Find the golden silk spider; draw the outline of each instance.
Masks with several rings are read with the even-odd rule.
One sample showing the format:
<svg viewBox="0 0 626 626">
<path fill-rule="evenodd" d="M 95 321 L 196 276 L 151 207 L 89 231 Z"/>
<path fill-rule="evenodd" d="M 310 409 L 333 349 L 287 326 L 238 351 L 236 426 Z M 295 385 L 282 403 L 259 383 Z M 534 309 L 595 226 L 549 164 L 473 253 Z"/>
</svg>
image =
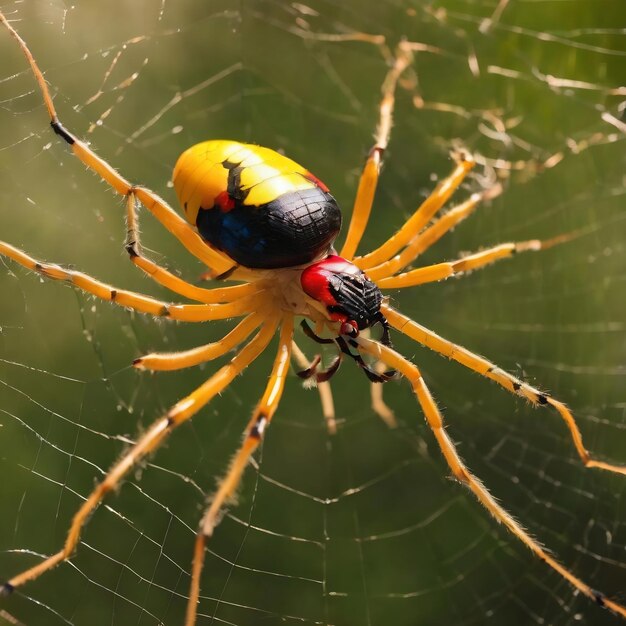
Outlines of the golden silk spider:
<svg viewBox="0 0 626 626">
<path fill-rule="evenodd" d="M 597 460 L 585 449 L 576 420 L 564 403 L 513 376 L 486 359 L 435 334 L 389 305 L 382 291 L 410 287 L 475 270 L 519 252 L 543 249 L 564 239 L 505 243 L 453 261 L 406 270 L 418 256 L 464 219 L 490 192 L 477 193 L 435 220 L 436 216 L 474 165 L 471 155 L 457 153 L 454 169 L 391 238 L 370 253 L 356 257 L 356 251 L 369 220 L 383 155 L 390 135 L 396 84 L 411 59 L 410 44 L 401 45 L 385 80 L 375 141 L 362 172 L 346 239 L 339 253 L 332 247 L 341 225 L 340 210 L 325 184 L 296 162 L 270 149 L 228 140 L 205 141 L 186 150 L 176 164 L 173 180 L 187 222 L 150 190 L 129 182 L 61 124 L 40 69 L 26 44 L 1 13 L 0 20 L 20 46 L 39 85 L 53 128 L 83 164 L 125 198 L 128 229 L 126 249 L 132 262 L 159 284 L 195 303 L 174 304 L 108 285 L 88 275 L 35 259 L 8 243 L 0 242 L 0 254 L 48 278 L 68 282 L 96 297 L 139 312 L 186 322 L 204 322 L 236 317 L 244 319 L 218 342 L 177 353 L 150 354 L 134 360 L 135 368 L 172 371 L 217 358 L 245 343 L 226 364 L 154 422 L 87 497 L 73 518 L 63 549 L 5 582 L 0 592 L 5 596 L 70 557 L 79 543 L 81 528 L 96 507 L 139 461 L 158 448 L 175 428 L 192 417 L 263 352 L 278 331 L 278 348 L 268 385 L 247 426 L 242 443 L 203 516 L 195 541 L 186 625 L 195 625 L 206 539 L 212 536 L 224 505 L 235 492 L 245 468 L 278 407 L 292 358 L 300 362 L 300 376 L 318 383 L 330 432 L 336 428 L 328 382 L 346 356 L 355 361 L 371 381 L 375 410 L 387 421 L 393 420 L 380 395 L 381 384 L 398 374 L 410 383 L 427 422 L 454 477 L 469 488 L 483 507 L 537 556 L 587 598 L 625 618 L 626 607 L 595 590 L 562 565 L 514 520 L 464 464 L 445 430 L 443 418 L 417 366 L 393 349 L 389 333 L 399 332 L 487 378 L 536 405 L 553 408 L 568 427 L 576 451 L 584 466 L 626 475 L 626 467 Z M 219 279 L 237 281 L 234 286 L 205 289 L 189 283 L 144 256 L 138 239 L 137 204 L 141 204 Z M 294 343 L 295 317 L 302 317 L 305 334 L 316 342 L 336 345 L 338 355 L 329 367 L 321 370 L 319 356 L 310 363 Z M 361 331 L 372 328 L 380 334 L 379 340 L 368 338 Z M 364 356 L 382 366 L 370 366 Z"/>
</svg>

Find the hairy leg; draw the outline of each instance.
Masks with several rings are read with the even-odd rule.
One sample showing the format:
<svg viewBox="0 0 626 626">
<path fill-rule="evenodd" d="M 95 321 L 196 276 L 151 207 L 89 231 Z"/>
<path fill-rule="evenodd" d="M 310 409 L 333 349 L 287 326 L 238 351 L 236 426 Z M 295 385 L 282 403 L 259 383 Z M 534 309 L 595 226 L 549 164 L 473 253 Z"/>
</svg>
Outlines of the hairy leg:
<svg viewBox="0 0 626 626">
<path fill-rule="evenodd" d="M 487 378 L 493 380 L 509 391 L 525 398 L 536 406 L 551 406 L 558 412 L 568 428 L 577 452 L 584 465 L 626 475 L 626 466 L 607 463 L 593 458 L 584 446 L 582 436 L 574 417 L 565 404 L 540 391 L 508 373 L 486 359 L 441 337 L 428 329 L 388 306 L 384 305 L 382 309 L 391 326 L 425 346 L 457 362 Z"/>
<path fill-rule="evenodd" d="M 344 258 L 351 260 L 354 256 L 368 223 L 378 182 L 383 155 L 387 147 L 393 123 L 393 114 L 395 103 L 395 94 L 399 78 L 408 66 L 412 59 L 411 51 L 404 42 L 400 42 L 396 51 L 393 65 L 389 70 L 381 87 L 382 99 L 379 108 L 379 119 L 376 130 L 374 145 L 371 149 L 359 181 L 356 197 L 346 238 L 340 254 Z"/>
<path fill-rule="evenodd" d="M 164 415 L 155 421 L 121 459 L 114 464 L 105 477 L 90 494 L 74 516 L 64 545 L 62 549 L 39 564 L 28 569 L 6 582 L 0 592 L 5 595 L 27 582 L 36 579 L 42 574 L 70 557 L 79 542 L 81 529 L 93 511 L 108 493 L 114 490 L 127 473 L 144 457 L 158 448 L 174 429 L 192 417 L 216 395 L 225 389 L 267 346 L 276 330 L 277 322 L 275 317 L 269 320 L 256 335 L 228 364 L 224 366 L 193 392 L 179 401 Z"/>
<path fill-rule="evenodd" d="M 363 338 L 358 338 L 359 347 L 406 377 L 412 386 L 415 394 L 446 461 L 456 479 L 469 488 L 483 507 L 500 523 L 501 523 L 539 558 L 564 578 L 578 591 L 596 603 L 626 618 L 626 607 L 610 599 L 602 593 L 593 589 L 561 564 L 545 549 L 502 507 L 481 482 L 469 470 L 459 456 L 456 447 L 446 432 L 443 417 L 423 379 L 421 373 L 417 367 L 394 350 L 379 343 Z"/>
<path fill-rule="evenodd" d="M 12 259 L 23 266 L 53 280 L 68 282 L 93 295 L 122 307 L 160 317 L 166 317 L 178 321 L 197 322 L 223 319 L 244 315 L 253 311 L 260 306 L 261 296 L 254 292 L 249 296 L 230 302 L 219 304 L 173 304 L 134 292 L 116 288 L 100 281 L 84 273 L 63 268 L 59 265 L 41 262 L 33 258 L 18 248 L 0 241 L 0 254 Z"/>
<path fill-rule="evenodd" d="M 200 579 L 204 561 L 205 539 L 211 537 L 219 521 L 219 515 L 224 505 L 237 489 L 246 466 L 251 456 L 261 442 L 265 429 L 268 427 L 281 399 L 290 362 L 293 333 L 293 314 L 286 314 L 282 321 L 278 350 L 267 387 L 248 424 L 242 445 L 231 462 L 228 472 L 221 481 L 204 516 L 195 542 L 190 591 L 185 624 L 191 626 L 195 624 L 200 591 Z"/>
<path fill-rule="evenodd" d="M 43 99 L 49 115 L 52 128 L 70 147 L 81 162 L 100 177 L 122 196 L 134 194 L 161 223 L 168 230 L 183 244 L 186 249 L 209 267 L 215 274 L 223 274 L 234 267 L 234 261 L 210 247 L 166 202 L 153 192 L 147 189 L 133 185 L 105 161 L 94 153 L 88 145 L 81 141 L 65 128 L 60 122 L 44 77 L 26 43 L 9 23 L 5 16 L 0 11 L 0 21 L 16 41 L 28 61 L 42 94 Z"/>
</svg>

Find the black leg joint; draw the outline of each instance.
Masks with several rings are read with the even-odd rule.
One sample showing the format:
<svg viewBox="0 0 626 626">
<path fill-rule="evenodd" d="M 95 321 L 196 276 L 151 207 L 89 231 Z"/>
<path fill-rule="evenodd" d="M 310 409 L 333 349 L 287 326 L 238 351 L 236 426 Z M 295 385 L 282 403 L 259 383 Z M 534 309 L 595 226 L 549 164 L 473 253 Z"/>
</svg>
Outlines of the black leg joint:
<svg viewBox="0 0 626 626">
<path fill-rule="evenodd" d="M 377 152 L 378 152 L 379 155 L 381 159 L 381 161 L 384 156 L 387 149 L 383 147 L 377 144 L 378 145 L 373 146 L 370 151 L 370 156 Z"/>
<path fill-rule="evenodd" d="M 603 593 L 593 589 L 591 589 L 593 596 L 594 601 L 600 606 L 605 606 L 605 597 L 606 597 Z"/>
<path fill-rule="evenodd" d="M 134 239 L 125 244 L 125 249 L 131 259 L 136 258 L 140 256 L 137 247 L 137 243 Z"/>
<path fill-rule="evenodd" d="M 374 372 L 365 362 L 359 353 L 355 354 L 351 352 L 346 342 L 342 337 L 338 337 L 335 341 L 343 353 L 355 360 L 370 381 L 376 383 L 384 383 L 396 376 L 396 370 L 389 370 L 381 374 Z M 358 346 L 358 345 L 355 341 L 355 345 Z"/>
<path fill-rule="evenodd" d="M 317 368 L 321 361 L 321 355 L 317 354 L 313 359 L 309 367 L 303 370 L 296 372 L 297 376 L 305 380 L 311 377 L 316 374 Z"/>
<path fill-rule="evenodd" d="M 0 597 L 5 597 L 10 595 L 14 590 L 14 586 L 12 585 L 8 582 L 5 582 L 0 589 Z"/>
<path fill-rule="evenodd" d="M 65 128 L 57 119 L 51 121 L 51 126 L 54 132 L 66 141 L 69 145 L 73 145 L 76 140 L 72 134 L 68 131 Z"/>
<path fill-rule="evenodd" d="M 342 361 L 341 354 L 339 354 L 334 360 L 333 362 L 326 370 L 316 373 L 316 380 L 318 383 L 322 382 L 326 382 L 330 380 L 337 371 Z"/>
<path fill-rule="evenodd" d="M 257 417 L 247 436 L 258 441 L 262 438 L 265 428 L 267 425 L 267 417 L 264 413 L 260 413 Z"/>
</svg>

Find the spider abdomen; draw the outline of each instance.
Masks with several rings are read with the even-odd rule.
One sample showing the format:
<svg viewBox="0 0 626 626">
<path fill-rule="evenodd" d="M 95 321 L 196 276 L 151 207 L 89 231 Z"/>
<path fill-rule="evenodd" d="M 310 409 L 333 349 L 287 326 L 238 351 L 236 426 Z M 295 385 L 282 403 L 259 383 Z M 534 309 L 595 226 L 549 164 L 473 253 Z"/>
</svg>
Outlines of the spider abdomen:
<svg viewBox="0 0 626 626">
<path fill-rule="evenodd" d="M 175 189 L 188 221 L 195 225 L 203 239 L 243 266 L 268 269 L 294 266 L 308 263 L 327 254 L 341 227 L 341 214 L 337 203 L 324 184 L 307 170 L 292 160 L 268 148 L 226 140 L 211 140 L 192 146 L 180 156 L 174 170 L 173 180 Z"/>
</svg>

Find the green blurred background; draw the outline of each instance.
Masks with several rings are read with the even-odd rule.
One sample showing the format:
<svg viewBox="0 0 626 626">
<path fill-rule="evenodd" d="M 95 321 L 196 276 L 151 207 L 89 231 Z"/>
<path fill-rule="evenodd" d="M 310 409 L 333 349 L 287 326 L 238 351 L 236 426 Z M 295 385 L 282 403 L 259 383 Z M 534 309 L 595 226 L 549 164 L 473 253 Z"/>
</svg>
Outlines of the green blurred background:
<svg viewBox="0 0 626 626">
<path fill-rule="evenodd" d="M 623 110 L 626 58 L 626 6 L 622 0 L 393 2 L 280 2 L 127 1 L 29 2 L 1 4 L 44 68 L 63 122 L 132 180 L 142 182 L 175 203 L 168 179 L 179 152 L 206 138 L 234 138 L 282 149 L 326 181 L 348 214 L 374 127 L 386 62 L 379 46 L 355 40 L 354 33 L 383 34 L 391 48 L 402 38 L 432 46 L 417 56 L 399 91 L 394 132 L 363 252 L 383 241 L 450 168 L 449 150 L 460 142 L 481 156 L 481 165 L 457 199 L 497 174 L 506 190 L 423 257 L 432 263 L 492 244 L 586 229 L 575 242 L 537 254 L 525 254 L 467 277 L 392 294 L 393 302 L 431 329 L 484 355 L 570 404 L 589 446 L 601 459 L 626 462 L 624 138 Z M 617 624 L 620 620 L 585 600 L 496 523 L 450 475 L 406 383 L 393 382 L 384 390 L 401 426 L 392 432 L 370 411 L 366 377 L 346 363 L 333 384 L 340 428 L 336 437 L 327 435 L 316 396 L 293 377 L 255 465 L 248 470 L 239 497 L 208 546 L 198 624 L 274 625 Z M 183 326 L 130 314 L 5 262 L 0 262 L 0 578 L 8 577 L 60 548 L 72 515 L 97 480 L 151 420 L 213 372 L 216 365 L 173 373 L 137 373 L 128 364 L 143 352 L 188 348 L 220 337 L 233 323 Z M 266 379 L 272 356 L 270 351 L 179 433 L 94 513 L 75 557 L 1 603 L 6 612 L 24 624 L 180 624 L 186 605 L 193 537 L 205 500 L 216 487 Z M 580 577 L 599 590 L 626 599 L 626 480 L 581 467 L 563 423 L 549 410 L 535 410 L 493 385 L 396 335 L 397 347 L 420 364 L 464 459 L 508 510 Z M 6 32 L 0 34 L 0 237 L 45 260 L 69 264 L 119 286 L 170 298 L 129 264 L 123 249 L 123 204 L 53 137 L 27 64 Z M 143 212 L 143 242 L 150 255 L 194 280 L 203 268 Z M 500 3 L 505 9 L 489 29 L 483 26 Z"/>
</svg>

